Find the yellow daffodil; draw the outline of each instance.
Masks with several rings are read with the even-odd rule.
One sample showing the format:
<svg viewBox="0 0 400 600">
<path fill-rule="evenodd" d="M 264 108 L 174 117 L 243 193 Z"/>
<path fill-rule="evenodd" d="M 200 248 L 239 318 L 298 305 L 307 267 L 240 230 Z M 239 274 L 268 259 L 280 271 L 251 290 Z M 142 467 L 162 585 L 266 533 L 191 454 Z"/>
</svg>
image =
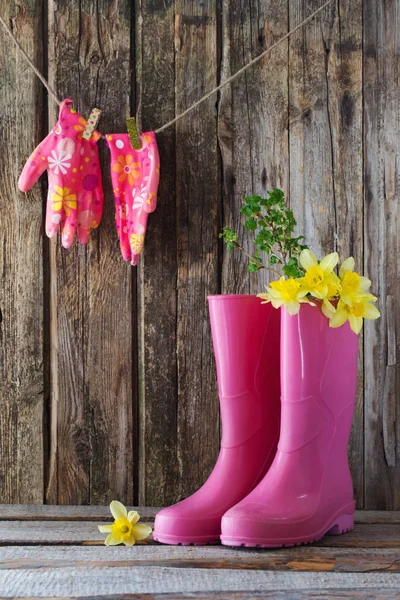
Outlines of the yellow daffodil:
<svg viewBox="0 0 400 600">
<path fill-rule="evenodd" d="M 151 527 L 144 524 L 137 524 L 141 516 L 135 511 L 127 511 L 126 507 L 121 503 L 117 501 L 112 501 L 110 505 L 111 514 L 115 518 L 113 525 L 102 525 L 98 526 L 99 531 L 103 533 L 109 533 L 105 541 L 105 546 L 116 545 L 123 543 L 126 546 L 133 546 L 137 541 L 146 539 L 152 531 Z"/>
<path fill-rule="evenodd" d="M 326 299 L 328 297 L 329 287 L 335 281 L 332 277 L 333 271 L 338 261 L 338 254 L 335 252 L 327 255 L 319 262 L 314 254 L 310 250 L 306 249 L 300 253 L 300 263 L 305 272 L 304 277 L 300 280 L 302 288 L 306 290 L 309 294 L 315 298 L 322 300 Z"/>
<path fill-rule="evenodd" d="M 368 278 L 360 276 L 358 273 L 354 272 L 354 267 L 355 265 L 353 257 L 349 257 L 341 266 L 339 272 L 341 288 L 340 297 L 343 302 L 348 305 L 352 305 L 357 298 L 366 294 L 371 285 L 371 282 Z"/>
<path fill-rule="evenodd" d="M 322 301 L 321 309 L 324 315 L 329 318 L 335 313 L 336 309 L 331 302 L 335 300 L 340 296 L 341 290 L 341 285 L 340 280 L 336 274 L 333 271 L 327 279 L 327 284 L 328 288 L 327 295 Z"/>
<path fill-rule="evenodd" d="M 380 317 L 380 311 L 371 303 L 376 300 L 376 297 L 371 294 L 365 294 L 359 297 L 350 305 L 340 300 L 336 311 L 330 319 L 329 323 L 331 328 L 336 328 L 341 326 L 348 320 L 351 328 L 354 333 L 358 334 L 361 330 L 363 323 L 363 319 L 376 319 Z"/>
<path fill-rule="evenodd" d="M 300 279 L 290 278 L 286 279 L 282 276 L 279 280 L 271 282 L 269 286 L 266 287 L 268 293 L 260 294 L 256 295 L 260 298 L 263 299 L 265 303 L 271 302 L 274 308 L 278 308 L 283 305 L 290 315 L 293 315 L 297 314 L 300 308 L 300 303 L 309 303 L 309 300 L 305 296 L 309 292 L 301 287 Z"/>
</svg>

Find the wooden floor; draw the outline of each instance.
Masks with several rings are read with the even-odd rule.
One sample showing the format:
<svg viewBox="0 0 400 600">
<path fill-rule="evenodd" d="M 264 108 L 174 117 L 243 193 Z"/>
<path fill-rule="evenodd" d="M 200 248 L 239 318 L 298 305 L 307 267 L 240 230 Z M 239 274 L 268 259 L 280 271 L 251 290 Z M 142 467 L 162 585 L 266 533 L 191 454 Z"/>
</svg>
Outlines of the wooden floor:
<svg viewBox="0 0 400 600">
<path fill-rule="evenodd" d="M 131 548 L 103 546 L 104 535 L 98 532 L 97 523 L 111 521 L 108 507 L 25 506 L 0 505 L 0 598 L 91 598 L 115 600 L 189 598 L 193 599 L 244 600 L 263 598 L 282 600 L 340 598 L 345 599 L 400 598 L 400 512 L 357 512 L 355 530 L 342 536 L 328 536 L 312 546 L 278 550 L 233 549 L 221 546 L 207 547 L 173 547 L 160 545 L 151 540 Z M 157 508 L 141 508 L 142 520 L 152 526 Z"/>
</svg>

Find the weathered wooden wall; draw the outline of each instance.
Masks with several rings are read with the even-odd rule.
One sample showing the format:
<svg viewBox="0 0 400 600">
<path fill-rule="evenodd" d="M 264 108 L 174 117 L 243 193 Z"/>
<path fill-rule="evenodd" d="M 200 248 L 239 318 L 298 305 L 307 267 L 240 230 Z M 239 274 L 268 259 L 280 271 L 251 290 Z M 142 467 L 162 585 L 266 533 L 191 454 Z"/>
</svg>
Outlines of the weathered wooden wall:
<svg viewBox="0 0 400 600">
<path fill-rule="evenodd" d="M 350 453 L 358 507 L 370 509 L 400 509 L 400 434 L 398 370 L 399 188 L 400 92 L 399 88 L 400 0 L 338 0 L 265 59 L 174 127 L 158 136 L 162 167 L 158 209 L 149 219 L 146 251 L 137 270 L 121 260 L 114 224 L 107 149 L 101 148 L 106 196 L 104 218 L 87 247 L 74 246 L 69 252 L 43 236 L 43 211 L 46 188 L 45 178 L 26 195 L 17 192 L 17 178 L 26 158 L 56 120 L 57 108 L 1 30 L 0 35 L 0 137 L 1 141 L 0 208 L 0 373 L 0 502 L 103 504 L 116 497 L 127 503 L 165 505 L 195 491 L 211 470 L 219 448 L 219 417 L 206 294 L 260 291 L 265 279 L 248 275 L 244 256 L 224 251 L 217 234 L 223 225 L 241 225 L 239 209 L 243 195 L 277 186 L 285 189 L 307 240 L 319 254 L 337 249 L 342 256 L 353 254 L 360 269 L 373 279 L 383 318 L 366 324 L 360 340 L 359 386 Z M 98 0 L 20 0 L 1 3 L 0 12 L 17 38 L 60 95 L 72 97 L 83 115 L 96 105 L 102 109 L 101 131 L 123 131 L 125 118 L 136 111 L 139 101 L 143 129 L 157 128 L 286 33 L 320 5 L 318 0 Z"/>
</svg>

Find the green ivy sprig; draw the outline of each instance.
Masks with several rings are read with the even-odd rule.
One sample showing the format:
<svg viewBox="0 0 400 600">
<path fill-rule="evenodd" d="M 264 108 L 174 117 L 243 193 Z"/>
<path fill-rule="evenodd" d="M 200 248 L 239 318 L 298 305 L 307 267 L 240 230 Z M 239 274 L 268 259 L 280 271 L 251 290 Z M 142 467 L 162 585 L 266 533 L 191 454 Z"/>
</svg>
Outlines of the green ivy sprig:
<svg viewBox="0 0 400 600">
<path fill-rule="evenodd" d="M 301 243 L 305 236 L 293 237 L 296 221 L 292 211 L 286 207 L 284 192 L 276 188 L 272 191 L 267 193 L 266 199 L 256 195 L 246 197 L 244 203 L 240 209 L 246 218 L 244 225 L 246 230 L 254 232 L 255 253 L 250 254 L 238 243 L 238 234 L 232 229 L 227 227 L 219 234 L 226 244 L 228 250 L 238 249 L 249 257 L 248 271 L 253 272 L 266 268 L 281 277 L 278 267 L 282 269 L 283 273 L 288 277 L 298 278 L 303 276 L 304 272 L 299 263 L 299 256 L 302 250 L 309 247 Z M 266 255 L 263 261 L 262 255 Z"/>
</svg>

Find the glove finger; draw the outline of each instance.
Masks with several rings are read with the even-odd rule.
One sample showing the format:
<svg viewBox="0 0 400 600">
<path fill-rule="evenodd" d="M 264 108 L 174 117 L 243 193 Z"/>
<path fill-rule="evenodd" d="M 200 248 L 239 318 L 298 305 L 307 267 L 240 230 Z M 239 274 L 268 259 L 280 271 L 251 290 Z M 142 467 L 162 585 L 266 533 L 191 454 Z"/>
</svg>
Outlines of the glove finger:
<svg viewBox="0 0 400 600">
<path fill-rule="evenodd" d="M 64 248 L 70 248 L 74 242 L 77 226 L 78 215 L 77 212 L 77 206 L 76 195 L 68 192 L 70 191 L 66 188 L 64 188 L 65 192 L 63 201 L 63 205 L 65 213 L 65 218 L 62 223 L 62 244 Z"/>
<path fill-rule="evenodd" d="M 131 263 L 133 266 L 137 265 L 139 261 L 139 257 L 143 250 L 144 245 L 145 233 L 145 226 L 141 223 L 137 223 L 133 225 L 129 238 L 130 247 L 131 251 Z M 147 221 L 147 214 L 144 213 L 143 216 L 146 216 Z"/>
<path fill-rule="evenodd" d="M 102 217 L 104 198 L 103 191 L 101 187 L 95 189 L 93 198 L 92 209 L 92 223 L 91 228 L 97 228 L 100 224 Z"/>
<path fill-rule="evenodd" d="M 116 214 L 115 214 L 117 233 L 119 238 L 121 254 L 125 261 L 130 261 L 131 257 L 129 242 L 129 229 L 131 225 L 130 219 L 131 217 L 131 209 L 124 199 L 124 195 L 119 195 L 115 197 L 115 204 Z"/>
<path fill-rule="evenodd" d="M 90 235 L 91 228 L 92 222 L 92 212 L 89 208 L 81 211 L 78 215 L 77 232 L 77 236 L 80 243 L 84 245 L 88 243 Z"/>
<path fill-rule="evenodd" d="M 46 221 L 45 225 L 46 235 L 50 238 L 54 237 L 57 233 L 63 218 L 62 204 L 54 197 L 54 193 L 49 190 L 47 197 L 46 217 Z"/>
</svg>

